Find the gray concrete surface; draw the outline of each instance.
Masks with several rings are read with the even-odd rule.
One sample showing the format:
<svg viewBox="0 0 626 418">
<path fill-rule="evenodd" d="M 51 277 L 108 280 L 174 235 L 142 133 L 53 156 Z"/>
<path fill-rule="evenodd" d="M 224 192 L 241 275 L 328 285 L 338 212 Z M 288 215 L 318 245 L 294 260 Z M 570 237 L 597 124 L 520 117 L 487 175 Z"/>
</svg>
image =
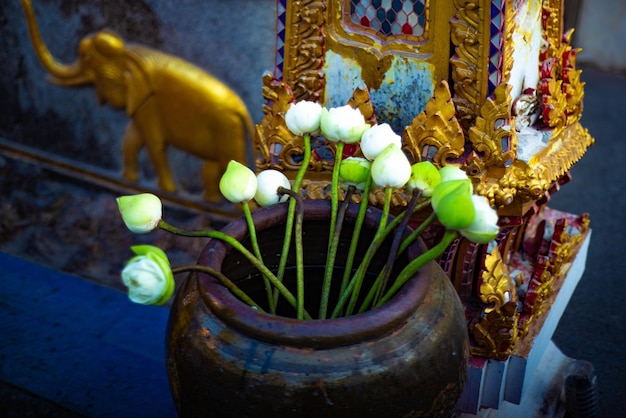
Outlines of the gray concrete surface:
<svg viewBox="0 0 626 418">
<path fill-rule="evenodd" d="M 589 212 L 593 231 L 585 272 L 560 322 L 553 339 L 559 348 L 568 356 L 593 362 L 597 374 L 601 417 L 614 417 L 625 416 L 626 378 L 626 269 L 626 248 L 622 240 L 626 235 L 626 146 L 624 124 L 626 109 L 626 77 L 608 74 L 589 69 L 583 69 L 582 78 L 586 83 L 582 123 L 596 139 L 595 143 L 571 171 L 573 179 L 557 193 L 549 203 L 551 207 L 577 214 Z"/>
</svg>

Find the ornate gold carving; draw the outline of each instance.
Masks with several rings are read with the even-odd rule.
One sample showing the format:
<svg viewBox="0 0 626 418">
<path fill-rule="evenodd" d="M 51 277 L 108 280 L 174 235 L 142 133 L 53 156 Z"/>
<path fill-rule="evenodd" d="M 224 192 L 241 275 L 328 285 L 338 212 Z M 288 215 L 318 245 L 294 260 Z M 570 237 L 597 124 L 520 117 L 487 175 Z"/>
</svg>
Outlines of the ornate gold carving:
<svg viewBox="0 0 626 418">
<path fill-rule="evenodd" d="M 324 36 L 322 31 L 326 21 L 326 2 L 317 0 L 299 0 L 290 4 L 287 8 L 287 15 L 285 41 L 285 57 L 283 81 L 290 86 L 297 101 L 306 100 L 322 102 L 324 87 L 324 76 L 323 72 L 324 58 Z"/>
<path fill-rule="evenodd" d="M 499 359 L 506 359 L 511 353 L 517 341 L 518 335 L 518 326 L 519 315 L 517 311 L 517 294 L 515 284 L 511 278 L 506 265 L 503 260 L 497 247 L 495 247 L 491 254 L 488 254 L 485 260 L 485 267 L 479 289 L 479 296 L 482 302 L 486 305 L 481 314 L 481 318 L 470 324 L 470 331 L 477 345 L 470 346 L 470 355 Z"/>
<path fill-rule="evenodd" d="M 497 166 L 504 167 L 511 165 L 517 156 L 517 137 L 512 119 L 510 105 L 511 101 L 510 94 L 510 85 L 502 84 L 495 89 L 494 98 L 487 99 L 481 108 L 475 124 L 469 131 L 468 135 L 474 149 L 479 155 L 485 167 Z"/>
<path fill-rule="evenodd" d="M 551 138 L 547 146 L 541 150 L 527 163 L 517 159 L 511 166 L 502 169 L 485 167 L 481 160 L 477 157 L 470 158 L 467 163 L 468 173 L 483 171 L 477 177 L 476 192 L 488 198 L 492 206 L 500 210 L 511 205 L 516 201 L 521 205 L 538 199 L 583 156 L 586 151 L 594 142 L 587 129 L 577 122 L 565 127 L 557 138 Z"/>
<path fill-rule="evenodd" d="M 264 107 L 265 116 L 261 124 L 257 125 L 256 136 L 256 144 L 259 154 L 256 164 L 258 170 L 263 170 L 271 168 L 287 172 L 297 169 L 298 165 L 294 163 L 290 151 L 298 146 L 293 144 L 296 138 L 286 127 L 284 115 L 289 106 L 294 99 L 290 88 L 284 83 L 277 80 L 270 74 L 266 73 L 263 78 L 263 96 L 269 101 Z"/>
<path fill-rule="evenodd" d="M 446 81 L 442 81 L 436 86 L 433 97 L 426 104 L 425 108 L 403 132 L 403 148 L 413 162 L 429 160 L 440 166 L 446 165 L 448 160 L 460 158 L 463 153 L 465 140 L 463 132 L 457 119 L 448 84 Z"/>
<path fill-rule="evenodd" d="M 547 190 L 552 182 L 564 175 L 584 154 L 589 147 L 595 142 L 586 128 L 582 127 L 579 122 L 577 122 L 566 127 L 561 133 L 558 138 L 553 138 L 549 141 L 548 146 L 540 151 L 529 161 L 528 165 L 536 177 L 542 190 Z"/>
<path fill-rule="evenodd" d="M 567 99 L 562 86 L 563 82 L 560 78 L 560 65 L 558 65 L 556 59 L 550 59 L 543 62 L 542 66 L 546 68 L 542 71 L 546 72 L 549 71 L 549 75 L 541 80 L 540 85 L 540 89 L 543 106 L 543 110 L 542 117 L 545 124 L 553 129 L 552 136 L 557 137 L 567 124 Z"/>
<path fill-rule="evenodd" d="M 563 31 L 562 12 L 563 4 L 563 0 L 543 0 L 542 21 L 543 35 L 546 42 L 544 54 L 544 59 L 558 56 L 557 52 L 556 52 L 560 45 Z"/>
<path fill-rule="evenodd" d="M 511 71 L 514 63 L 513 54 L 514 50 L 513 43 L 513 35 L 515 31 L 515 22 L 516 14 L 514 8 L 514 1 L 505 1 L 505 21 L 504 32 L 502 33 L 504 45 L 502 60 L 502 80 L 509 80 Z"/>
<path fill-rule="evenodd" d="M 497 247 L 485 258 L 485 269 L 482 275 L 482 280 L 480 285 L 479 294 L 481 300 L 485 305 L 489 305 L 492 307 L 486 307 L 483 312 L 488 313 L 498 309 L 510 301 L 517 302 L 517 296 L 516 289 L 508 271 L 508 269 L 501 256 Z"/>
<path fill-rule="evenodd" d="M 367 82 L 370 89 L 377 90 L 383 81 L 387 69 L 393 56 L 400 56 L 423 63 L 430 63 L 434 81 L 448 79 L 449 20 L 454 8 L 450 2 L 424 0 L 424 25 L 422 34 L 404 34 L 385 36 L 377 31 L 356 25 L 349 20 L 350 1 L 344 0 L 328 0 L 327 5 L 327 23 L 324 29 L 328 50 L 332 50 L 357 62 L 362 69 L 362 79 Z"/>
<path fill-rule="evenodd" d="M 584 214 L 575 220 L 575 224 L 570 226 L 577 232 L 573 235 L 567 234 L 567 221 L 564 217 L 554 220 L 554 231 L 550 242 L 546 245 L 547 251 L 543 254 L 538 255 L 535 264 L 533 274 L 529 281 L 523 307 L 523 313 L 520 318 L 519 327 L 520 339 L 527 335 L 531 324 L 540 317 L 551 304 L 551 299 L 555 292 L 559 290 L 562 282 L 569 270 L 571 258 L 575 255 L 587 233 L 589 222 L 588 214 Z"/>
<path fill-rule="evenodd" d="M 487 67 L 488 56 L 485 50 L 485 32 L 489 32 L 489 18 L 485 18 L 485 14 L 489 12 L 489 7 L 484 7 L 483 2 L 471 0 L 454 0 L 453 4 L 456 11 L 451 21 L 451 40 L 455 48 L 455 54 L 450 60 L 452 70 L 451 75 L 454 82 L 454 101 L 457 107 L 458 117 L 464 129 L 468 129 L 472 125 L 484 98 L 487 93 L 486 77 L 481 77 L 483 69 Z"/>
<path fill-rule="evenodd" d="M 99 101 L 125 110 L 130 120 L 123 137 L 123 177 L 134 183 L 139 179 L 138 155 L 142 147 L 146 147 L 157 177 L 159 188 L 173 193 L 176 189 L 168 161 L 167 149 L 171 145 L 203 160 L 204 198 L 213 202 L 222 202 L 217 182 L 231 159 L 247 162 L 248 137 L 254 137 L 254 126 L 245 104 L 237 94 L 221 82 L 201 69 L 181 59 L 144 46 L 126 43 L 117 34 L 104 30 L 80 40 L 78 58 L 73 64 L 67 65 L 57 62 L 52 56 L 41 38 L 30 0 L 22 0 L 33 47 L 42 65 L 50 74 L 52 83 L 68 87 L 93 85 Z"/>
</svg>

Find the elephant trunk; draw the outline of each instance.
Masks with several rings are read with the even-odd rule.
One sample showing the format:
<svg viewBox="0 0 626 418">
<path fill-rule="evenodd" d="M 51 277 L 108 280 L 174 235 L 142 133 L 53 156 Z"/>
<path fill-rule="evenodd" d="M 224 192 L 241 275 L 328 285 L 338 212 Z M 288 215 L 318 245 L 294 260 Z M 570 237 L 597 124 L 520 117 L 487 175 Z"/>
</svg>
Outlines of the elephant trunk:
<svg viewBox="0 0 626 418">
<path fill-rule="evenodd" d="M 58 62 L 52 55 L 43 41 L 37 24 L 35 14 L 30 0 L 19 0 L 23 8 L 28 26 L 30 37 L 36 54 L 42 65 L 51 76 L 50 81 L 56 84 L 67 86 L 75 86 L 94 82 L 92 75 L 84 70 L 78 61 L 69 65 Z"/>
</svg>

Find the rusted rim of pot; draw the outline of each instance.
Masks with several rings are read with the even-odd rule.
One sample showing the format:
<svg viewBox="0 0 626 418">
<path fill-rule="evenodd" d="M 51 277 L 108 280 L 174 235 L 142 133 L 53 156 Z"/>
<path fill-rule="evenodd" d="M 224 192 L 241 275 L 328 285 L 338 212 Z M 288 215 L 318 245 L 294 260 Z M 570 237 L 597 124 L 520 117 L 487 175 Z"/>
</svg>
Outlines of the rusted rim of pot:
<svg viewBox="0 0 626 418">
<path fill-rule="evenodd" d="M 213 277 L 203 273 L 198 273 L 201 297 L 212 312 L 230 326 L 246 334 L 268 342 L 300 347 L 323 348 L 336 347 L 376 338 L 393 331 L 403 324 L 422 302 L 432 282 L 434 263 L 429 263 L 410 279 L 394 297 L 381 307 L 360 314 L 334 319 L 299 320 L 258 311 L 251 308 L 237 298 Z M 200 265 L 208 265 L 219 270 L 230 246 L 218 240 L 211 240 L 200 255 L 199 261 Z M 287 204 L 281 204 L 253 211 L 253 217 L 256 225 L 265 224 L 269 227 L 283 223 L 287 213 Z M 315 220 L 328 219 L 330 200 L 304 200 L 304 220 Z M 230 223 L 222 230 L 237 239 L 243 239 L 248 235 L 247 225 L 244 219 L 240 218 Z M 380 216 L 380 210 L 368 207 L 368 213 L 364 222 L 364 227 L 376 228 Z M 422 244 L 417 243 L 406 249 L 411 260 L 423 251 Z M 356 217 L 358 205 L 354 204 L 349 207 L 346 216 Z"/>
</svg>

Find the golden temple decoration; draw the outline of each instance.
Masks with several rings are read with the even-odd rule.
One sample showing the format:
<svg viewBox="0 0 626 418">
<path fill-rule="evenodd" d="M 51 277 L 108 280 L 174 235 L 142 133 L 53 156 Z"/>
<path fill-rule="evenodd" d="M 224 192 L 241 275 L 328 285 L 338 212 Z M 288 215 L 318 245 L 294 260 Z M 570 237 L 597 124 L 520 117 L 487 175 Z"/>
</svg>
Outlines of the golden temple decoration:
<svg viewBox="0 0 626 418">
<path fill-rule="evenodd" d="M 559 65 L 552 65 L 549 76 L 542 79 L 540 83 L 541 95 L 543 103 L 543 119 L 544 123 L 553 129 L 552 136 L 555 137 L 559 135 L 567 123 L 567 98 L 562 86 L 563 82 L 558 75 L 560 67 Z M 552 60 L 544 63 L 544 65 L 549 65 L 549 63 L 556 64 L 556 60 Z"/>
<path fill-rule="evenodd" d="M 504 30 L 500 35 L 504 37 L 503 44 L 504 49 L 502 56 L 502 80 L 509 80 L 514 63 L 513 53 L 514 53 L 513 33 L 515 32 L 516 26 L 515 20 L 516 16 L 514 8 L 514 1 L 505 1 L 505 21 Z"/>
<path fill-rule="evenodd" d="M 586 151 L 595 141 L 586 128 L 577 122 L 566 127 L 561 133 L 557 139 L 552 138 L 547 147 L 538 152 L 531 160 L 528 165 L 531 170 L 536 174 L 536 178 L 541 180 L 540 184 L 541 189 L 546 190 L 550 186 L 551 182 L 557 179 L 563 175 L 583 156 Z"/>
<path fill-rule="evenodd" d="M 563 276 L 565 276 L 569 270 L 569 264 L 587 231 L 589 227 L 589 219 L 587 213 L 581 216 L 582 224 L 578 234 L 574 236 L 570 236 L 564 229 L 559 238 L 559 245 L 554 250 L 553 271 Z"/>
<path fill-rule="evenodd" d="M 494 166 L 501 167 L 505 167 L 509 165 L 516 159 L 517 151 L 517 137 L 513 124 L 510 107 L 511 100 L 509 92 L 511 87 L 506 84 L 501 84 L 496 89 L 494 93 L 494 98 L 487 99 L 480 110 L 480 114 L 476 119 L 475 125 L 470 128 L 468 135 L 474 150 L 480 155 L 485 168 Z"/>
<path fill-rule="evenodd" d="M 543 0 L 542 21 L 543 35 L 546 42 L 545 47 L 544 58 L 550 58 L 559 56 L 556 51 L 559 47 L 561 43 L 563 28 L 563 20 L 562 16 L 563 4 L 563 0 Z"/>
<path fill-rule="evenodd" d="M 506 359 L 511 353 L 517 341 L 519 313 L 517 311 L 517 302 L 518 298 L 515 284 L 511 278 L 506 265 L 503 260 L 497 247 L 485 258 L 485 265 L 479 290 L 479 297 L 486 306 L 481 314 L 481 318 L 470 324 L 470 332 L 476 344 L 470 347 L 470 355 L 499 359 Z"/>
<path fill-rule="evenodd" d="M 447 164 L 449 159 L 457 159 L 463 155 L 465 141 L 462 129 L 456 118 L 455 108 L 447 81 L 441 81 L 436 87 L 432 98 L 427 102 L 424 110 L 412 121 L 411 125 L 405 128 L 402 136 L 403 148 L 413 162 L 429 160 L 441 167 Z"/>
<path fill-rule="evenodd" d="M 294 144 L 297 139 L 288 129 L 285 124 L 284 115 L 290 104 L 294 99 L 290 88 L 284 83 L 273 78 L 272 74 L 266 73 L 263 78 L 263 96 L 269 101 L 264 107 L 265 116 L 261 124 L 256 126 L 256 148 L 260 152 L 256 164 L 258 171 L 272 168 L 287 172 L 296 171 L 300 165 L 293 160 L 293 153 L 303 154 L 302 145 Z"/>
<path fill-rule="evenodd" d="M 482 302 L 486 305 L 490 305 L 490 307 L 485 308 L 483 312 L 488 313 L 498 309 L 510 301 L 517 302 L 517 295 L 515 285 L 510 276 L 508 269 L 501 256 L 499 249 L 496 247 L 491 253 L 486 256 L 485 263 L 485 268 L 483 272 L 479 290 L 479 295 Z"/>
<path fill-rule="evenodd" d="M 300 0 L 290 7 L 291 13 L 287 14 L 285 43 L 289 43 L 285 47 L 286 54 L 284 66 L 283 81 L 290 86 L 297 101 L 306 100 L 323 102 L 324 80 L 323 68 L 324 62 L 324 37 L 322 30 L 326 20 L 326 6 L 324 1 L 314 0 Z"/>
<path fill-rule="evenodd" d="M 480 0 L 454 0 L 450 2 L 424 2 L 423 31 L 416 35 L 386 34 L 356 20 L 348 10 L 352 3 L 345 0 L 287 2 L 284 69 L 282 82 L 267 75 L 264 79 L 264 96 L 268 101 L 265 118 L 257 129 L 258 169 L 277 168 L 293 179 L 302 161 L 302 139 L 289 134 L 284 123 L 284 114 L 291 101 L 312 100 L 325 105 L 342 101 L 352 90 L 344 90 L 346 80 L 357 81 L 367 87 L 355 90 L 348 104 L 361 110 L 368 122 L 397 122 L 406 97 L 392 95 L 386 88 L 400 86 L 406 76 L 398 63 L 418 63 L 411 72 L 425 64 L 427 78 L 417 90 L 427 96 L 393 129 L 402 130 L 403 149 L 412 162 L 430 160 L 439 167 L 459 162 L 471 178 L 476 192 L 486 197 L 501 217 L 503 227 L 498 246 L 485 258 L 482 269 L 475 269 L 476 262 L 488 249 L 460 244 L 448 268 L 458 290 L 464 292 L 468 315 L 476 314 L 469 327 L 473 342 L 471 355 L 506 360 L 521 345 L 531 323 L 539 318 L 567 270 L 579 240 L 561 231 L 552 246 L 548 265 L 535 265 L 535 276 L 526 279 L 521 272 L 513 281 L 507 267 L 513 256 L 522 250 L 529 220 L 542 206 L 542 198 L 553 191 L 594 141 L 579 122 L 582 111 L 583 87 L 575 62 L 577 52 L 570 45 L 571 32 L 563 33 L 562 0 L 525 2 Z M 322 141 L 317 141 L 323 152 L 314 153 L 309 163 L 309 176 L 301 185 L 307 198 L 328 198 L 335 147 Z M 524 53 L 530 42 L 527 36 L 538 34 L 539 25 L 543 39 L 541 50 L 531 48 L 527 54 L 539 54 L 539 76 L 532 70 L 538 66 L 532 55 L 532 66 L 523 60 L 514 63 L 514 53 Z M 393 192 L 392 203 L 394 210 L 407 205 L 407 194 L 401 190 Z M 384 193 L 376 188 L 367 196 L 371 205 L 382 205 Z M 516 286 L 533 279 L 531 297 L 518 295 Z M 527 82 L 538 77 L 540 81 L 534 90 Z M 527 10 L 531 10 L 529 26 L 523 19 Z M 533 105 L 523 108 L 524 99 Z M 453 57 L 449 57 L 449 47 L 454 48 Z M 342 97 L 333 95 L 337 89 Z M 491 25 L 498 20 L 492 33 Z"/>
<path fill-rule="evenodd" d="M 575 219 L 570 228 L 576 232 L 571 235 L 567 232 L 568 222 L 566 218 L 560 218 L 553 221 L 554 232 L 550 241 L 545 247 L 545 252 L 537 256 L 532 276 L 529 280 L 519 323 L 519 332 L 521 339 L 528 334 L 531 324 L 539 318 L 551 306 L 552 300 L 560 289 L 561 285 L 569 270 L 573 258 L 587 235 L 589 226 L 589 219 L 586 213 Z"/>
<path fill-rule="evenodd" d="M 458 116 L 464 129 L 468 129 L 472 125 L 484 98 L 487 94 L 487 82 L 485 78 L 481 77 L 482 69 L 487 68 L 488 62 L 488 52 L 484 50 L 485 38 L 488 34 L 489 28 L 485 23 L 489 21 L 489 17 L 484 15 L 489 13 L 489 7 L 484 7 L 482 2 L 471 0 L 454 0 L 454 7 L 456 11 L 451 21 L 451 40 L 455 48 L 455 54 L 450 60 L 452 70 L 451 75 L 454 82 L 454 101 L 457 108 Z"/>
</svg>

